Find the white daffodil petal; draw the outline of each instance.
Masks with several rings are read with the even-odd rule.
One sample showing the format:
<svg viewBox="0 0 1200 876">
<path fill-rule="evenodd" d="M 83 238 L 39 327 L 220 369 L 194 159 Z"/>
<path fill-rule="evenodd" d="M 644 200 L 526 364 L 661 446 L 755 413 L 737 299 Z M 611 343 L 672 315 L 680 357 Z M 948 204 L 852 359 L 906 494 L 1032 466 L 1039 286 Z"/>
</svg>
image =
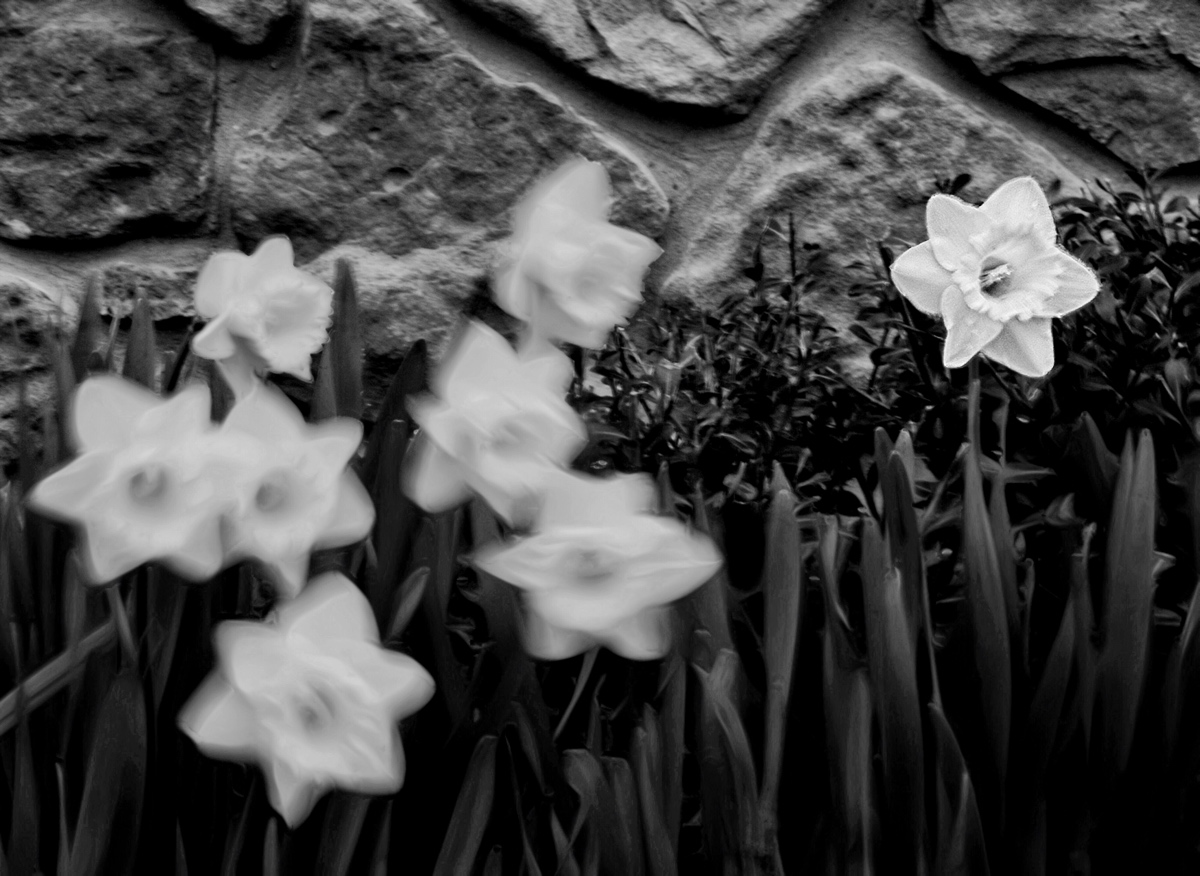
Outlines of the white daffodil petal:
<svg viewBox="0 0 1200 876">
<path fill-rule="evenodd" d="M 550 661 L 564 660 L 586 652 L 597 644 L 596 639 L 581 632 L 552 625 L 535 612 L 529 612 L 525 618 L 523 628 L 523 639 L 526 651 L 535 659 Z"/>
<path fill-rule="evenodd" d="M 305 820 L 318 800 L 328 791 L 326 787 L 299 773 L 283 760 L 278 758 L 273 760 L 265 770 L 269 802 L 285 821 L 289 828 L 296 828 Z"/>
<path fill-rule="evenodd" d="M 296 408 L 278 388 L 259 382 L 253 391 L 242 398 L 232 407 L 223 424 L 222 431 L 227 432 L 234 431 L 262 440 L 269 445 L 298 440 L 305 434 L 306 425 L 302 416 Z"/>
<path fill-rule="evenodd" d="M 326 640 L 345 639 L 377 645 L 379 641 L 378 629 L 369 603 L 358 587 L 342 574 L 331 572 L 315 577 L 298 599 L 281 607 L 278 611 L 279 622 L 287 631 L 318 642 Z"/>
<path fill-rule="evenodd" d="M 938 262 L 946 269 L 952 271 L 964 267 L 973 259 L 979 258 L 971 242 L 972 238 L 986 233 L 990 227 L 989 219 L 977 208 L 969 205 L 955 197 L 943 194 L 934 194 L 927 203 L 926 220 L 931 246 Z"/>
<path fill-rule="evenodd" d="M 169 566 L 178 574 L 190 580 L 206 580 L 213 577 L 224 566 L 224 554 L 219 524 L 216 517 L 199 519 L 179 541 L 178 546 L 167 556 L 163 558 L 165 564 Z"/>
<path fill-rule="evenodd" d="M 1055 256 L 1056 266 L 1058 270 L 1054 291 L 1048 300 L 1043 303 L 1037 316 L 1045 317 L 1060 317 L 1079 309 L 1092 301 L 1099 292 L 1099 280 L 1093 271 L 1076 258 L 1060 250 Z"/>
<path fill-rule="evenodd" d="M 279 553 L 272 555 L 265 550 L 256 554 L 256 558 L 265 566 L 281 596 L 292 600 L 301 593 L 307 580 L 310 561 L 309 553 Z"/>
<path fill-rule="evenodd" d="M 97 375 L 84 380 L 77 388 L 71 402 L 71 421 L 78 446 L 85 451 L 125 448 L 133 439 L 135 425 L 147 414 L 163 403 L 162 399 L 141 385 L 116 375 Z"/>
<path fill-rule="evenodd" d="M 640 612 L 612 628 L 601 637 L 605 645 L 616 654 L 630 660 L 641 661 L 658 659 L 662 657 L 670 650 L 671 642 L 670 614 L 668 609 L 659 607 Z"/>
<path fill-rule="evenodd" d="M 383 704 L 395 720 L 401 720 L 424 707 L 432 698 L 436 689 L 434 679 L 421 665 L 408 656 L 378 648 L 362 648 L 354 663 L 363 680 Z"/>
<path fill-rule="evenodd" d="M 108 537 L 97 537 L 85 531 L 82 554 L 83 565 L 86 576 L 92 584 L 99 585 L 112 581 L 153 559 L 154 550 L 147 545 L 134 544 L 127 540 Z"/>
<path fill-rule="evenodd" d="M 178 715 L 178 725 L 195 743 L 200 750 L 208 755 L 228 759 L 250 759 L 257 753 L 257 723 L 253 711 L 245 700 L 218 675 L 209 676 L 193 694 Z"/>
<path fill-rule="evenodd" d="M 1027 225 L 1031 226 L 1037 240 L 1046 245 L 1055 245 L 1057 236 L 1053 217 L 1046 197 L 1040 185 L 1032 177 L 1023 177 L 1007 181 L 988 197 L 979 209 L 998 226 L 1010 229 L 1019 229 Z"/>
<path fill-rule="evenodd" d="M 346 471 L 340 479 L 336 495 L 336 504 L 329 520 L 314 544 L 318 549 L 347 546 L 360 541 L 370 534 L 375 520 L 375 510 L 369 494 L 353 471 Z"/>
<path fill-rule="evenodd" d="M 939 314 L 943 291 L 953 283 L 951 275 L 936 259 L 930 242 L 926 241 L 907 250 L 899 256 L 891 266 L 891 276 L 899 292 L 922 312 L 929 314 Z"/>
<path fill-rule="evenodd" d="M 244 282 L 249 290 L 270 282 L 274 276 L 282 272 L 294 271 L 294 253 L 289 238 L 283 235 L 273 235 L 261 240 L 254 252 L 249 258 L 248 270 L 245 275 Z"/>
<path fill-rule="evenodd" d="M 1043 377 L 1054 367 L 1054 352 L 1050 318 L 1035 318 L 1024 322 L 1016 320 L 1006 323 L 1002 332 L 981 351 L 990 359 L 1006 366 L 1020 374 L 1030 377 Z"/>
<path fill-rule="evenodd" d="M 402 474 L 402 490 L 411 500 L 428 513 L 438 513 L 465 502 L 471 494 L 462 475 L 460 465 L 423 433 L 415 439 L 415 444 L 407 456 Z"/>
<path fill-rule="evenodd" d="M 958 287 L 952 286 L 944 291 L 942 299 L 942 311 L 947 330 L 943 356 L 944 365 L 948 368 L 962 367 L 1000 334 L 1005 324 L 992 319 L 968 307 Z"/>
<path fill-rule="evenodd" d="M 221 360 L 234 356 L 236 351 L 236 346 L 234 338 L 229 329 L 230 316 L 226 313 L 218 315 L 204 326 L 192 339 L 191 344 L 193 353 L 202 358 L 217 360 Z"/>
<path fill-rule="evenodd" d="M 104 482 L 112 467 L 112 454 L 107 452 L 94 452 L 84 454 L 35 484 L 28 498 L 29 506 L 39 513 L 64 521 L 77 519 L 82 497 L 92 493 Z"/>
<path fill-rule="evenodd" d="M 218 625 L 213 634 L 221 672 L 233 687 L 243 694 L 252 696 L 270 685 L 286 660 L 286 653 L 280 632 L 269 624 L 245 621 L 228 621 Z"/>
<path fill-rule="evenodd" d="M 196 382 L 188 385 L 166 400 L 145 413 L 137 423 L 139 436 L 152 437 L 169 444 L 180 441 L 208 430 L 211 426 L 211 397 L 209 388 L 205 384 Z"/>
<path fill-rule="evenodd" d="M 249 261 L 249 257 L 239 252 L 226 251 L 212 254 L 201 270 L 197 278 L 195 296 L 196 313 L 210 320 L 218 316 L 239 291 L 239 276 Z"/>
</svg>

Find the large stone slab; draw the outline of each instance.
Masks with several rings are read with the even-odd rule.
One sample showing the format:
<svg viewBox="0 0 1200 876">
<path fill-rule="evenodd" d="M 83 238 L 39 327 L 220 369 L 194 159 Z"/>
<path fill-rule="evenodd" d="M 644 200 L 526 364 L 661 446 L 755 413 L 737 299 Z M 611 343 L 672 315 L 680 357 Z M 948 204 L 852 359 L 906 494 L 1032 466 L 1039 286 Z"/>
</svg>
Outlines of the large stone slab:
<svg viewBox="0 0 1200 876">
<path fill-rule="evenodd" d="M 734 113 L 745 113 L 772 80 L 775 73 L 797 50 L 812 25 L 832 0 L 620 0 L 606 3 L 593 0 L 467 0 L 468 5 L 478 8 L 524 37 L 596 78 L 646 94 L 654 100 L 722 109 Z"/>
<path fill-rule="evenodd" d="M 1096 0 L 1084 4 L 1068 0 L 922 0 L 923 20 L 927 33 L 944 48 L 971 59 L 982 72 L 1076 126 L 1128 162 L 1162 169 L 1200 160 L 1200 10 L 1194 0 Z"/>
<path fill-rule="evenodd" d="M 276 27 L 299 7 L 299 0 L 185 0 L 186 4 L 205 21 L 236 43 L 245 46 L 255 46 L 261 44 Z"/>
<path fill-rule="evenodd" d="M 275 232 L 289 233 L 301 258 L 310 258 L 338 243 L 353 243 L 395 256 L 419 249 L 486 245 L 508 233 L 511 209 L 538 178 L 575 153 L 604 163 L 613 181 L 615 197 L 613 221 L 654 237 L 664 226 L 668 210 L 667 199 L 644 165 L 620 145 L 541 88 L 502 81 L 456 49 L 435 19 L 413 0 L 313 2 L 309 34 L 297 81 L 276 121 L 246 135 L 231 162 L 229 196 L 236 231 L 250 241 Z"/>
<path fill-rule="evenodd" d="M 101 11 L 98 4 L 50 2 L 41 6 L 16 2 L 3 11 L 0 44 L 0 238 L 98 238 L 147 227 L 153 221 L 160 230 L 196 224 L 204 215 L 209 184 L 215 73 L 214 51 L 168 18 L 139 11 Z"/>
<path fill-rule="evenodd" d="M 960 194 L 967 200 L 981 200 L 1007 178 L 1031 174 L 1047 187 L 1060 180 L 1077 186 L 1078 180 L 1045 149 L 1024 139 L 1015 129 L 968 106 L 939 87 L 888 63 L 874 63 L 858 68 L 839 69 L 779 105 L 764 122 L 683 251 L 679 265 L 665 280 L 662 295 L 712 303 L 749 283 L 742 274 L 765 224 L 775 217 L 786 227 L 789 213 L 794 217 L 797 241 L 817 243 L 839 263 L 871 258 L 876 242 L 894 233 L 915 241 L 925 239 L 924 206 L 939 181 L 967 172 L 973 180 Z M 784 276 L 789 262 L 786 243 L 769 234 L 762 240 L 767 275 Z M 836 326 L 850 322 L 855 305 L 845 300 L 830 300 L 825 311 Z"/>
</svg>

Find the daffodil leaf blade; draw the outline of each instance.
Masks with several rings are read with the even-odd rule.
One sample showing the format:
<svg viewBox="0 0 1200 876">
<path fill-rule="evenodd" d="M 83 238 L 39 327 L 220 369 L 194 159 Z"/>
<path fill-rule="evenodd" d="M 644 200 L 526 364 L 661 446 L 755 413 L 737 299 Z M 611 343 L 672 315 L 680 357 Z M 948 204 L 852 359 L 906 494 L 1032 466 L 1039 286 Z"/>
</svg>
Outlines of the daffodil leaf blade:
<svg viewBox="0 0 1200 876">
<path fill-rule="evenodd" d="M 649 876 L 665 876 L 676 872 L 675 856 L 670 844 L 662 814 L 661 794 L 659 788 L 655 785 L 649 749 L 649 739 L 645 728 L 639 726 L 634 732 L 631 753 L 633 773 L 641 818 L 641 825 Z"/>
<path fill-rule="evenodd" d="M 328 344 L 319 357 L 309 410 L 309 419 L 313 422 L 319 422 L 337 416 L 337 402 L 335 397 L 332 356 Z"/>
<path fill-rule="evenodd" d="M 30 714 L 24 697 L 18 692 L 18 710 L 12 784 L 12 812 L 9 838 L 8 858 L 15 872 L 33 873 L 39 870 L 39 845 L 41 833 L 40 798 L 30 726 Z"/>
<path fill-rule="evenodd" d="M 795 517 L 796 499 L 777 462 L 772 483 L 772 497 L 767 516 L 762 589 L 765 603 L 763 653 L 767 671 L 767 694 L 763 764 L 764 783 L 762 797 L 764 812 L 773 822 L 784 750 L 789 701 L 800 629 L 803 623 L 804 601 L 803 552 L 798 524 Z"/>
<path fill-rule="evenodd" d="M 101 347 L 105 334 L 99 308 L 99 298 L 102 292 L 100 276 L 91 273 L 86 280 L 84 296 L 80 302 L 77 321 L 71 351 L 71 360 L 76 383 L 80 382 L 87 376 L 92 355 Z"/>
<path fill-rule="evenodd" d="M 370 797 L 342 792 L 335 794 L 330 800 L 326 808 L 317 855 L 317 872 L 331 876 L 345 876 L 349 871 L 362 831 L 371 801 Z"/>
<path fill-rule="evenodd" d="M 1110 775 L 1123 771 L 1129 759 L 1149 663 L 1154 601 L 1155 554 L 1154 541 L 1157 513 L 1154 448 L 1149 432 L 1143 431 L 1135 449 L 1132 434 L 1127 439 L 1116 484 L 1105 553 L 1104 597 L 1100 616 L 1101 650 L 1097 665 L 1095 706 L 1098 738 L 1093 736 L 1093 745 L 1099 745 L 1099 760 Z"/>
<path fill-rule="evenodd" d="M 1020 780 L 1030 801 L 1035 800 L 1045 786 L 1047 770 L 1060 734 L 1059 728 L 1067 698 L 1076 647 L 1076 613 L 1073 594 L 1068 599 L 1057 631 L 1031 699 L 1021 744 L 1023 771 Z"/>
<path fill-rule="evenodd" d="M 394 454 L 398 452 L 393 442 L 389 440 L 389 426 L 398 421 L 403 424 L 405 436 L 413 431 L 413 423 L 407 409 L 408 398 L 428 391 L 429 370 L 427 345 L 421 338 L 412 344 L 403 358 L 382 401 L 371 430 L 362 464 L 363 482 L 370 486 L 379 483 L 378 473 L 384 462 L 384 453 Z M 393 489 L 398 480 L 385 481 L 388 489 Z M 389 461 L 393 467 L 398 466 L 398 460 Z M 379 493 L 375 492 L 376 501 L 379 502 Z"/>
<path fill-rule="evenodd" d="M 157 386 L 158 354 L 155 330 L 148 302 L 145 298 L 139 298 L 133 309 L 122 373 L 126 377 L 154 391 Z"/>
<path fill-rule="evenodd" d="M 637 787 L 633 769 L 628 760 L 616 757 L 604 756 L 601 760 L 607 782 L 611 788 L 614 806 L 612 823 L 621 836 L 617 846 L 629 863 L 629 870 L 616 869 L 612 872 L 627 872 L 632 876 L 644 876 L 646 865 L 646 856 L 644 851 L 642 827 L 638 806 Z"/>
<path fill-rule="evenodd" d="M 881 536 L 873 520 L 864 519 L 862 579 L 868 662 L 874 709 L 879 730 L 884 782 L 883 794 L 886 815 L 884 825 L 889 860 L 899 871 L 917 873 L 924 833 L 924 760 L 921 701 L 918 686 L 915 639 L 909 628 L 908 612 L 899 571 L 887 561 Z"/>
<path fill-rule="evenodd" d="M 469 876 L 473 873 L 483 836 L 490 820 L 495 786 L 497 736 L 485 734 L 477 743 L 467 768 L 432 876 Z"/>
<path fill-rule="evenodd" d="M 668 677 L 663 692 L 660 724 L 662 759 L 662 795 L 664 814 L 670 848 L 677 853 L 682 814 L 683 778 L 685 747 L 684 739 L 687 697 L 687 687 L 686 666 L 681 656 L 676 652 L 664 662 L 662 671 Z"/>
<path fill-rule="evenodd" d="M 127 872 L 132 866 L 142 819 L 147 765 L 147 711 L 142 687 L 134 673 L 124 672 L 114 679 L 100 707 L 93 735 L 71 857 L 70 872 L 80 876 Z"/>
<path fill-rule="evenodd" d="M 985 876 L 990 872 L 987 849 L 973 782 L 955 735 L 940 707 L 930 702 L 927 709 L 933 733 L 937 781 L 937 824 L 935 866 L 933 872 L 937 874 L 981 874 Z"/>
<path fill-rule="evenodd" d="M 363 347 L 357 299 L 357 285 L 351 263 L 342 257 L 335 264 L 333 319 L 328 346 L 335 409 L 338 416 L 361 419 L 363 409 L 362 380 Z"/>
</svg>

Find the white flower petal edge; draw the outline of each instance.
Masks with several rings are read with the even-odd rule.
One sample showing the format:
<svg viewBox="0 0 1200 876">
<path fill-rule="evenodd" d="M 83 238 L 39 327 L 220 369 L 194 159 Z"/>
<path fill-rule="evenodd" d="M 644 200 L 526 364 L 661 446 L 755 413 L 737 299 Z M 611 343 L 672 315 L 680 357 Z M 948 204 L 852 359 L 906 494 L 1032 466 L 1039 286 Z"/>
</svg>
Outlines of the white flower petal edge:
<svg viewBox="0 0 1200 876">
<path fill-rule="evenodd" d="M 588 347 L 600 346 L 613 326 L 622 324 L 641 300 L 640 288 L 645 270 L 663 251 L 652 240 L 635 232 L 612 225 L 607 219 L 612 199 L 607 173 L 601 164 L 577 158 L 565 164 L 533 189 L 517 208 L 514 215 L 514 232 L 506 258 L 495 274 L 495 296 L 500 307 L 528 324 L 527 344 L 536 346 L 545 341 L 565 341 Z"/>
<path fill-rule="evenodd" d="M 193 350 L 202 357 L 227 361 L 235 390 L 246 385 L 241 373 L 259 366 L 311 382 L 310 357 L 325 343 L 332 313 L 332 290 L 324 282 L 294 267 L 292 246 L 286 237 L 277 236 L 264 239 L 251 257 L 235 252 L 219 252 L 212 255 L 198 276 L 195 297 L 197 312 L 210 320 L 193 340 Z"/>
<path fill-rule="evenodd" d="M 898 256 L 890 270 L 898 291 L 923 312 L 941 315 L 948 329 L 942 358 L 947 368 L 961 367 L 980 353 L 1028 377 L 1042 377 L 1054 367 L 1050 319 L 1066 315 L 1089 303 L 1099 291 L 1099 281 L 1088 267 L 1057 246 L 1053 214 L 1037 181 L 1025 176 L 1004 183 L 978 208 L 945 194 L 934 195 L 927 204 L 926 215 L 929 239 Z"/>
<path fill-rule="evenodd" d="M 231 622 L 220 625 L 215 633 L 220 667 L 200 687 L 179 714 L 179 726 L 209 757 L 257 761 L 263 769 L 271 804 L 292 828 L 303 822 L 320 796 L 335 787 L 362 793 L 391 793 L 402 787 L 405 761 L 396 723 L 427 705 L 435 690 L 433 678 L 411 658 L 379 648 L 378 632 L 365 598 L 354 584 L 340 574 L 331 573 L 315 578 L 298 598 L 280 608 L 267 623 Z"/>
<path fill-rule="evenodd" d="M 432 382 L 438 396 L 410 399 L 409 410 L 421 430 L 416 449 L 401 478 L 406 494 L 431 514 L 463 502 L 471 490 L 479 495 L 510 524 L 523 524 L 538 501 L 546 476 L 569 462 L 586 441 L 586 426 L 565 400 L 562 392 L 572 373 L 570 361 L 559 351 L 545 350 L 530 358 L 520 358 L 502 336 L 478 322 L 468 322 Z"/>
<path fill-rule="evenodd" d="M 718 571 L 723 560 L 709 538 L 690 532 L 677 521 L 648 513 L 653 506 L 653 484 L 647 477 L 631 475 L 600 479 L 559 471 L 548 482 L 548 489 L 533 534 L 509 544 L 488 545 L 474 557 L 475 566 L 526 591 L 526 650 L 543 659 L 563 659 L 600 644 L 629 659 L 643 660 L 661 657 L 670 647 L 670 614 L 664 607 L 702 585 Z"/>
<path fill-rule="evenodd" d="M 105 583 L 149 561 L 161 561 L 183 577 L 201 581 L 214 575 L 223 564 L 219 522 L 228 500 L 223 486 L 207 476 L 213 455 L 208 445 L 214 430 L 208 415 L 210 400 L 206 386 L 192 385 L 165 400 L 123 378 L 106 375 L 88 379 L 77 388 L 71 407 L 71 423 L 83 453 L 36 484 L 28 499 L 31 509 L 82 528 L 84 574 L 94 583 Z"/>
</svg>

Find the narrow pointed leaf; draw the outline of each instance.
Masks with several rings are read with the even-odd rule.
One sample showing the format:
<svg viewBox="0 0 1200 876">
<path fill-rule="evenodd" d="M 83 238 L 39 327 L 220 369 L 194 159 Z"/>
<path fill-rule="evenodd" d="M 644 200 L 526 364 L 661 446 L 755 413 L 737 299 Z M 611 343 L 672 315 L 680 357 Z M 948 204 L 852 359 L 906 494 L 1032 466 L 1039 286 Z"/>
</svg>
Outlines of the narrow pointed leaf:
<svg viewBox="0 0 1200 876">
<path fill-rule="evenodd" d="M 385 449 L 389 442 L 389 431 L 393 423 L 401 423 L 400 430 L 407 437 L 413 429 L 413 423 L 407 409 L 407 397 L 428 391 L 428 357 L 426 343 L 419 339 L 407 351 L 382 401 L 369 437 L 362 464 L 362 481 L 368 485 L 376 484 Z M 395 478 L 388 477 L 386 489 L 398 492 L 399 476 L 397 471 Z M 377 504 L 379 496 L 375 493 Z"/>
<path fill-rule="evenodd" d="M 337 415 L 359 419 L 362 415 L 362 376 L 363 348 L 359 323 L 356 282 L 350 263 L 345 259 L 338 259 L 335 265 L 333 319 L 328 346 L 332 368 L 332 383 Z"/>
<path fill-rule="evenodd" d="M 144 298 L 140 298 L 134 306 L 122 375 L 154 391 L 157 385 L 158 354 L 155 331 L 148 301 Z"/>
<path fill-rule="evenodd" d="M 497 736 L 487 735 L 479 739 L 468 766 L 434 871 L 434 876 L 468 876 L 472 873 L 490 817 L 494 792 Z"/>
<path fill-rule="evenodd" d="M 1148 430 L 1142 432 L 1135 453 L 1132 436 L 1127 440 L 1116 485 L 1105 558 L 1104 594 L 1100 618 L 1101 646 L 1096 679 L 1096 754 L 1109 776 L 1124 771 L 1131 749 L 1148 665 L 1154 591 L 1154 539 L 1157 511 L 1154 449 Z"/>
<path fill-rule="evenodd" d="M 87 375 L 92 354 L 101 348 L 104 342 L 105 332 L 99 310 L 99 298 L 102 292 L 100 276 L 92 274 L 87 277 L 84 296 L 80 301 L 77 324 L 71 350 L 71 360 L 76 382 L 82 381 Z"/>
<path fill-rule="evenodd" d="M 648 749 L 648 741 L 645 729 L 639 726 L 634 732 L 631 756 L 638 801 L 649 876 L 667 876 L 676 872 L 674 853 L 670 846 L 665 824 L 663 820 L 658 788 L 654 782 Z"/>
<path fill-rule="evenodd" d="M 628 761 L 622 758 L 604 757 L 601 760 L 607 781 L 612 790 L 613 796 L 615 823 L 623 829 L 620 845 L 628 847 L 630 864 L 629 870 L 616 870 L 613 872 L 626 872 L 633 876 L 644 876 L 646 855 L 643 850 L 643 836 L 638 804 L 637 786 L 633 771 Z"/>
<path fill-rule="evenodd" d="M 972 780 L 954 733 L 938 705 L 929 704 L 927 708 L 933 731 L 938 781 L 937 838 L 937 850 L 933 872 L 937 876 L 988 876 L 989 870 L 987 849 Z"/>
<path fill-rule="evenodd" d="M 331 799 L 327 808 L 317 856 L 317 872 L 334 876 L 344 876 L 348 873 L 372 798 L 358 794 L 338 793 Z"/>
<path fill-rule="evenodd" d="M 662 738 L 662 795 L 664 814 L 670 847 L 678 855 L 678 842 L 682 816 L 683 776 L 685 747 L 684 736 L 685 730 L 687 681 L 684 661 L 676 654 L 672 659 L 664 661 L 662 670 L 668 677 L 663 694 L 660 727 Z"/>
</svg>

